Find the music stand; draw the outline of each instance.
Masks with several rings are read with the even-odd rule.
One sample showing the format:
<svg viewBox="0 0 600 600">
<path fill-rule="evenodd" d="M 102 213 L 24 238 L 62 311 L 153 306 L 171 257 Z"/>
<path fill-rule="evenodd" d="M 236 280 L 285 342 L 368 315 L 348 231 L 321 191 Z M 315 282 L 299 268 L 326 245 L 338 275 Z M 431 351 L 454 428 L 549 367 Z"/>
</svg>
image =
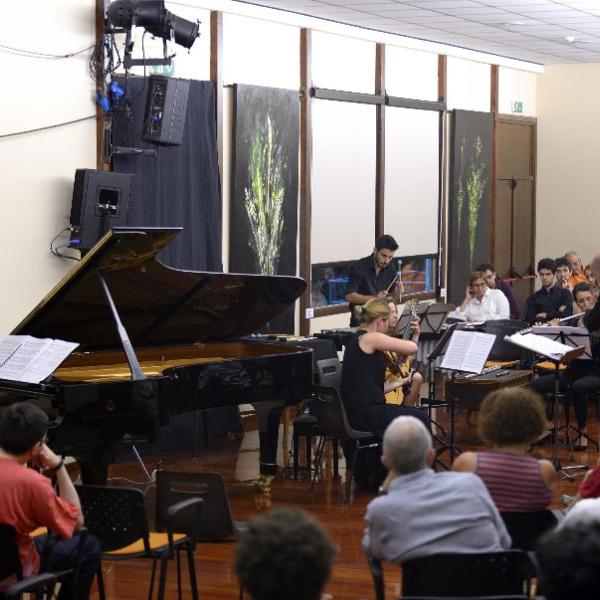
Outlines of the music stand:
<svg viewBox="0 0 600 600">
<path fill-rule="evenodd" d="M 456 308 L 454 304 L 438 303 L 429 304 L 423 303 L 418 306 L 418 314 L 421 320 L 420 325 L 422 339 L 435 339 L 440 333 L 444 322 L 448 314 Z"/>
<path fill-rule="evenodd" d="M 546 339 L 544 335 L 536 334 L 529 334 L 532 338 L 518 333 L 511 336 L 505 336 L 505 340 L 529 350 L 544 357 L 554 365 L 553 419 L 554 439 L 554 456 L 552 461 L 557 472 L 570 481 L 574 481 L 574 476 L 570 475 L 566 470 L 571 470 L 587 468 L 587 465 L 574 465 L 563 468 L 559 453 L 558 424 L 559 401 L 560 387 L 560 364 L 568 365 L 573 360 L 583 355 L 585 350 L 585 346 L 581 346 L 573 348 L 564 344 L 560 344 L 554 340 L 549 340 L 557 345 L 556 352 L 549 351 L 549 346 L 545 347 L 538 344 L 534 338 Z M 558 346 L 564 346 L 560 350 Z"/>
</svg>

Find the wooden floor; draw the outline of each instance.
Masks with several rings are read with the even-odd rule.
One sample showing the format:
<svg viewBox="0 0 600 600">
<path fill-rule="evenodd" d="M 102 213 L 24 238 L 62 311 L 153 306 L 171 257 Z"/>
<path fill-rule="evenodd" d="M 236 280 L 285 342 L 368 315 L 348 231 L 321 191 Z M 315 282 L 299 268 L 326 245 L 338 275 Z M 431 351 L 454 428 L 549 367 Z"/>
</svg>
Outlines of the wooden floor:
<svg viewBox="0 0 600 600">
<path fill-rule="evenodd" d="M 371 577 L 361 549 L 365 508 L 372 496 L 363 492 L 356 492 L 352 504 L 342 504 L 342 484 L 328 480 L 317 483 L 312 493 L 308 480 L 294 481 L 283 472 L 275 478 L 270 496 L 258 492 L 254 484 L 258 473 L 258 438 L 256 430 L 249 430 L 242 439 L 217 440 L 209 449 L 201 451 L 197 457 L 193 457 L 191 447 L 144 457 L 150 470 L 161 464 L 165 470 L 198 471 L 219 471 L 225 478 L 234 516 L 237 520 L 245 520 L 271 507 L 292 504 L 304 508 L 316 517 L 326 526 L 338 548 L 338 554 L 333 573 L 324 597 L 339 600 L 372 599 L 374 595 Z M 236 598 L 238 594 L 238 584 L 233 567 L 235 542 L 216 544 L 200 544 L 196 551 L 196 562 L 201 599 Z M 122 600 L 146 597 L 151 561 L 143 560 L 132 560 L 123 562 L 108 562 L 103 565 L 108 599 Z M 111 467 L 111 483 L 117 485 L 143 482 L 142 473 L 134 460 Z M 386 583 L 386 597 L 392 598 L 400 593 L 400 574 L 398 569 L 387 568 L 385 573 Z M 561 494 L 574 494 L 583 475 L 579 475 L 573 483 L 562 479 L 553 507 L 561 507 L 557 500 Z M 575 454 L 576 461 L 595 466 L 599 453 L 591 450 Z M 176 598 L 175 569 L 171 563 L 166 598 Z M 535 449 L 535 455 L 551 459 L 554 454 L 554 446 L 542 446 Z M 590 410 L 590 434 L 598 440 L 598 430 L 595 411 Z M 154 488 L 149 486 L 146 497 L 149 510 L 153 508 Z M 565 467 L 571 464 L 566 449 L 561 446 L 560 455 Z M 283 465 L 288 452 L 281 448 L 278 463 Z M 476 441 L 463 445 L 463 449 L 477 447 Z M 190 598 L 189 587 L 184 597 Z M 444 423 L 443 414 L 439 420 Z"/>
</svg>

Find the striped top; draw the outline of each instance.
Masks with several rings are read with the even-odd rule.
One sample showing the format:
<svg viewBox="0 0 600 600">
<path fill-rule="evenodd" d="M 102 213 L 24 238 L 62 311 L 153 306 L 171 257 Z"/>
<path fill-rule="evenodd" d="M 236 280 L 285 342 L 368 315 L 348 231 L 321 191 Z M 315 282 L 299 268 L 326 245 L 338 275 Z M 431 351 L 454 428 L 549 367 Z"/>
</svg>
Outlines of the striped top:
<svg viewBox="0 0 600 600">
<path fill-rule="evenodd" d="M 482 451 L 477 453 L 477 464 L 475 472 L 484 482 L 499 511 L 534 511 L 546 508 L 551 503 L 551 493 L 543 480 L 539 461 L 531 456 L 506 453 L 499 451 Z"/>
</svg>

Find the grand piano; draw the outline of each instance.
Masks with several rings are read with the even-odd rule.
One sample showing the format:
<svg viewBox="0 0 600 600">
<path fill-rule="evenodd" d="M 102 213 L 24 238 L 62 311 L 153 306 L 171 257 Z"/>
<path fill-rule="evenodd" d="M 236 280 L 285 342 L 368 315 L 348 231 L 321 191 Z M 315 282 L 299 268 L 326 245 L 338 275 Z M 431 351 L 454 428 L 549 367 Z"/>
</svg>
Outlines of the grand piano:
<svg viewBox="0 0 600 600">
<path fill-rule="evenodd" d="M 107 470 L 120 444 L 152 439 L 172 415 L 204 409 L 247 403 L 266 403 L 269 407 L 290 405 L 310 396 L 312 377 L 312 350 L 287 344 L 240 340 L 244 336 L 255 331 L 292 303 L 305 290 L 305 281 L 294 277 L 194 272 L 166 268 L 155 255 L 177 235 L 179 228 L 117 229 L 108 232 L 43 300 L 11 333 L 78 342 L 79 346 L 50 377 L 36 385 L 0 379 L 0 406 L 19 400 L 31 400 L 50 415 L 49 443 L 56 452 L 75 457 L 80 463 L 85 483 L 104 483 L 107 478 Z M 261 436 L 261 464 L 274 464 L 273 448 L 264 448 Z"/>
</svg>

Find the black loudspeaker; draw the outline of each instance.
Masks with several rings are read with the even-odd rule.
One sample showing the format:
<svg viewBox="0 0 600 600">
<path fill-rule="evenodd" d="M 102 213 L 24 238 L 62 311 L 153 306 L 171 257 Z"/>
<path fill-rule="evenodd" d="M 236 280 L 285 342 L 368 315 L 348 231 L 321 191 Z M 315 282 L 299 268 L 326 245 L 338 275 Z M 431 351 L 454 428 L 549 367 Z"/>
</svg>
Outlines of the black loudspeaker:
<svg viewBox="0 0 600 600">
<path fill-rule="evenodd" d="M 141 138 L 146 141 L 157 144 L 181 145 L 184 131 L 190 85 L 190 80 L 177 79 L 161 76 L 150 76 L 149 80 L 146 109 L 143 129 Z"/>
<path fill-rule="evenodd" d="M 132 206 L 134 175 L 87 169 L 76 169 L 70 219 L 72 228 L 69 247 L 77 248 L 85 251 L 90 249 L 108 230 L 116 226 L 128 226 L 129 213 Z"/>
</svg>

